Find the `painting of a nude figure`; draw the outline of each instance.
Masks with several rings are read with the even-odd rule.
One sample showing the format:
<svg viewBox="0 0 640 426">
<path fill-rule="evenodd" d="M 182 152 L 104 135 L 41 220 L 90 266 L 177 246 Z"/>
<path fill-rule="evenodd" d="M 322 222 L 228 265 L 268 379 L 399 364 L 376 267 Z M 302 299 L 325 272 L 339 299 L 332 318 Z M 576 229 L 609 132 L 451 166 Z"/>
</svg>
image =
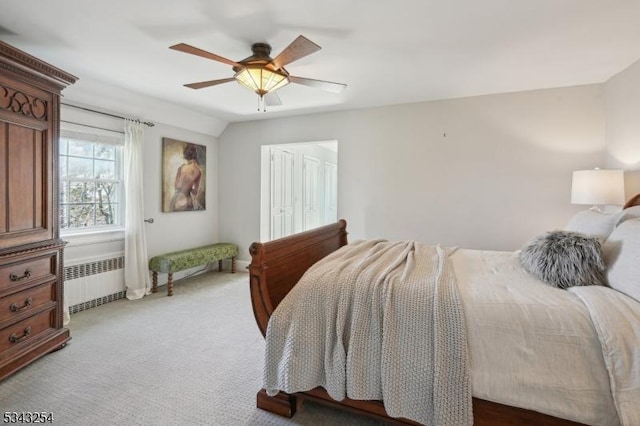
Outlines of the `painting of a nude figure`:
<svg viewBox="0 0 640 426">
<path fill-rule="evenodd" d="M 176 140 L 168 138 L 163 138 L 163 177 L 162 212 L 173 212 L 205 210 L 206 204 L 205 188 L 206 176 L 206 146 Z"/>
</svg>

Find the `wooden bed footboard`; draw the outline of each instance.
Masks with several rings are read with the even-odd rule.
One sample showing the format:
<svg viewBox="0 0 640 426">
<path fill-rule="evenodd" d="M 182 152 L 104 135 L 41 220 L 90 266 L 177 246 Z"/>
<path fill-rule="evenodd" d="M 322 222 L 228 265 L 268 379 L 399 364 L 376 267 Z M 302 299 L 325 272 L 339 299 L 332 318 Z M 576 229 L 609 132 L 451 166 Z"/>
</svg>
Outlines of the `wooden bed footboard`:
<svg viewBox="0 0 640 426">
<path fill-rule="evenodd" d="M 269 242 L 252 244 L 249 249 L 252 259 L 249 267 L 251 300 L 256 321 L 261 332 L 265 336 L 270 316 L 281 301 L 294 286 L 309 267 L 330 253 L 347 244 L 346 221 L 341 220 L 335 223 Z M 292 395 L 281 392 L 275 396 L 269 396 L 263 388 L 257 395 L 257 407 L 287 417 L 292 417 L 303 399 L 307 399 L 385 420 L 388 424 L 416 425 L 416 423 L 405 419 L 388 418 L 381 401 L 359 401 L 348 399 L 341 401 L 334 401 L 323 388 L 317 388 L 312 390 Z M 578 423 L 519 408 L 474 398 L 473 403 L 474 424 L 479 426 L 534 425 L 561 426 L 578 426 Z"/>
<path fill-rule="evenodd" d="M 309 267 L 330 253 L 347 244 L 346 220 L 341 220 L 335 223 L 265 243 L 254 242 L 249 249 L 252 259 L 249 266 L 251 299 L 255 318 L 263 335 L 265 335 L 269 318 L 279 303 L 294 286 Z"/>
</svg>

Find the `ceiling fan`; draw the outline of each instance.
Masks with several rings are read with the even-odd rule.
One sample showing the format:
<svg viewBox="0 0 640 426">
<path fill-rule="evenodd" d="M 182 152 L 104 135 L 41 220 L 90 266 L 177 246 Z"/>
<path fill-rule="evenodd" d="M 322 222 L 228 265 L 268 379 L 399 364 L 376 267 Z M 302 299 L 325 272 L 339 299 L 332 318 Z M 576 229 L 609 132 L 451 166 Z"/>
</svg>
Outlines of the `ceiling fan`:
<svg viewBox="0 0 640 426">
<path fill-rule="evenodd" d="M 248 88 L 258 94 L 260 103 L 266 111 L 264 105 L 283 105 L 275 91 L 290 83 L 295 83 L 324 90 L 335 93 L 341 93 L 346 86 L 345 84 L 307 78 L 291 76 L 284 66 L 296 60 L 300 59 L 321 49 L 321 47 L 305 37 L 300 35 L 272 60 L 270 56 L 271 46 L 265 43 L 254 43 L 251 48 L 254 54 L 237 62 L 203 50 L 184 43 L 180 43 L 169 47 L 172 49 L 224 63 L 231 66 L 235 73 L 233 77 L 187 84 L 183 85 L 193 89 L 199 89 L 235 81 Z"/>
</svg>

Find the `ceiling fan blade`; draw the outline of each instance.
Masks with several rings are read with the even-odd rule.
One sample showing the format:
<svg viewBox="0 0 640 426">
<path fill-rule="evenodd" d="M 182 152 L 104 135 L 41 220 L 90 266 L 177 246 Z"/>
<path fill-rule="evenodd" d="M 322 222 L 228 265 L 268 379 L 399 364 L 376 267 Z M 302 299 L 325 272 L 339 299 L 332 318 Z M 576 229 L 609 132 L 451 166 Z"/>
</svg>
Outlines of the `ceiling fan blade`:
<svg viewBox="0 0 640 426">
<path fill-rule="evenodd" d="M 194 89 L 199 89 L 226 83 L 228 82 L 235 81 L 235 78 L 227 78 L 223 79 L 220 79 L 200 82 L 188 84 L 183 85 L 187 87 Z"/>
<path fill-rule="evenodd" d="M 169 47 L 171 49 L 176 50 L 198 56 L 217 61 L 233 66 L 242 67 L 242 65 L 236 62 L 212 53 L 203 50 L 184 43 L 180 43 Z"/>
<path fill-rule="evenodd" d="M 276 57 L 271 63 L 275 68 L 277 70 L 292 62 L 315 52 L 321 49 L 321 47 L 305 37 L 300 35 L 279 54 Z"/>
<path fill-rule="evenodd" d="M 289 76 L 290 81 L 293 83 L 304 85 L 311 87 L 316 88 L 338 94 L 340 94 L 347 86 L 346 84 L 331 82 L 327 81 L 304 78 L 293 76 Z"/>
<path fill-rule="evenodd" d="M 276 92 L 270 92 L 265 95 L 264 94 L 264 99 L 266 106 L 279 106 L 283 105 L 282 101 Z"/>
</svg>

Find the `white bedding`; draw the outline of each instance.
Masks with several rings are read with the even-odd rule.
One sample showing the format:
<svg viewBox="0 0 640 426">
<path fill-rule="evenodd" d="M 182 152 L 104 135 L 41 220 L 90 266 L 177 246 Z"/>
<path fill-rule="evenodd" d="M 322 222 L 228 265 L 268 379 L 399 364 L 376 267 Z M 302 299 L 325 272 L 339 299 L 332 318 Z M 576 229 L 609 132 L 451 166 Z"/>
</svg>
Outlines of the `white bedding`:
<svg viewBox="0 0 640 426">
<path fill-rule="evenodd" d="M 568 290 L 557 289 L 543 283 L 520 267 L 518 252 L 504 252 L 458 249 L 449 256 L 464 310 L 471 363 L 472 392 L 475 397 L 508 405 L 525 408 L 590 425 L 605 426 L 613 425 L 640 426 L 640 303 L 621 293 L 606 287 L 575 287 Z M 267 380 L 265 384 L 272 390 L 285 388 Z M 289 352 L 291 360 L 305 351 Z M 300 293 L 294 288 L 283 303 L 293 294 Z M 290 332 L 299 327 L 290 322 Z"/>
<path fill-rule="evenodd" d="M 530 409 L 591 425 L 640 425 L 640 304 L 627 296 L 606 287 L 574 287 L 567 291 L 554 288 L 537 280 L 520 267 L 517 252 L 502 252 L 471 250 L 458 250 L 451 257 L 467 320 L 469 347 L 471 358 L 473 395 L 479 398 Z"/>
<path fill-rule="evenodd" d="M 626 425 L 640 425 L 640 303 L 620 292 L 603 287 L 572 288 L 589 309 L 594 326 L 598 334 L 601 345 L 606 366 L 609 374 L 612 393 L 621 424 Z"/>
</svg>

